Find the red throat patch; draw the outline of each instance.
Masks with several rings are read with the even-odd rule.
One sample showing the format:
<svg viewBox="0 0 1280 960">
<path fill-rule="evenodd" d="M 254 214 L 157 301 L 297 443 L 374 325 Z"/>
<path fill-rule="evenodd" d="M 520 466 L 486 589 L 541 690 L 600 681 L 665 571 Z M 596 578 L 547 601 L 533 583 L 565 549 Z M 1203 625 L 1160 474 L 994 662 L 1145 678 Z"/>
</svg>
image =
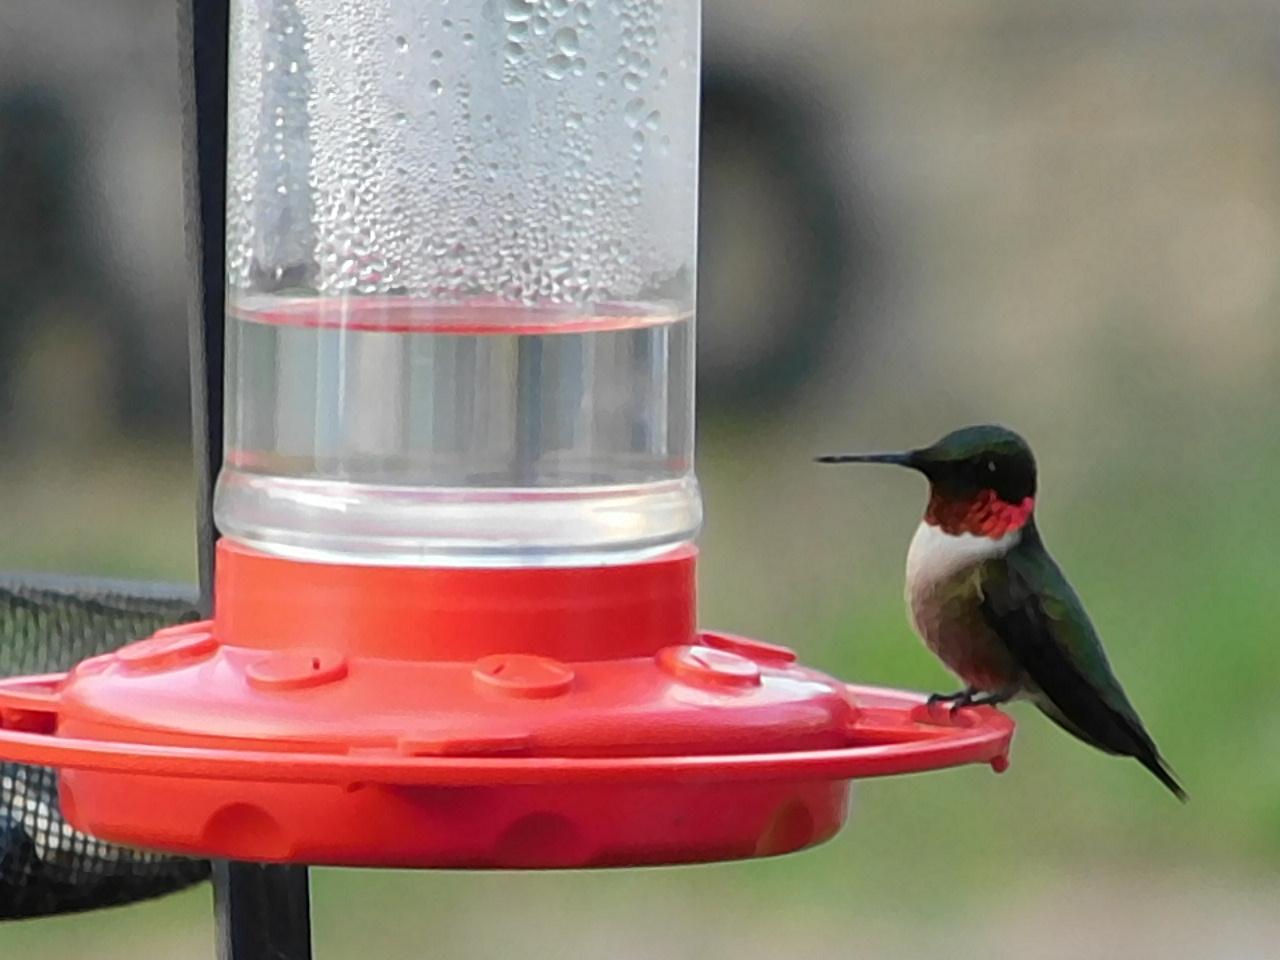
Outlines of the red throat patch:
<svg viewBox="0 0 1280 960">
<path fill-rule="evenodd" d="M 1034 506 L 1034 498 L 1028 497 L 1018 504 L 1012 504 L 1000 499 L 993 490 L 985 490 L 966 500 L 946 498 L 932 492 L 925 514 L 925 521 L 950 535 L 971 534 L 997 539 L 1021 528 L 1031 516 Z"/>
</svg>

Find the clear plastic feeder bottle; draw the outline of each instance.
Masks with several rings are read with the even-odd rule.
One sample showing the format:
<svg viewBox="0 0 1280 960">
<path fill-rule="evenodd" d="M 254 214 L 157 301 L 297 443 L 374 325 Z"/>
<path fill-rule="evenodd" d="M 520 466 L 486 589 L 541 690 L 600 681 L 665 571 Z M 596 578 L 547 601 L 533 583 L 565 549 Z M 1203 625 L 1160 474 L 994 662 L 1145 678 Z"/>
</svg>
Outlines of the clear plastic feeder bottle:
<svg viewBox="0 0 1280 960">
<path fill-rule="evenodd" d="M 222 533 L 266 552 L 303 559 L 388 565 L 563 566 L 629 563 L 692 540 L 700 523 L 700 499 L 692 468 L 699 3 L 693 0 L 263 0 L 232 4 L 228 206 L 228 342 L 227 447 L 215 512 Z"/>
</svg>

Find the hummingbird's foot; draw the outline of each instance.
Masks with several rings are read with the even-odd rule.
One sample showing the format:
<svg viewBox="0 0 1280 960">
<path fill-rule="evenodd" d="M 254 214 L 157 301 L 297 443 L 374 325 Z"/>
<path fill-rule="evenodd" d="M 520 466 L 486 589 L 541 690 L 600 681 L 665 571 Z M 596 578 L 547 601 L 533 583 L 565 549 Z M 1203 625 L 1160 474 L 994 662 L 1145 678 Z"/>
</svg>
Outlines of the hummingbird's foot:
<svg viewBox="0 0 1280 960">
<path fill-rule="evenodd" d="M 952 703 L 963 706 L 968 704 L 978 692 L 975 688 L 969 687 L 957 692 L 948 694 L 940 693 L 933 693 L 927 698 L 926 705 L 931 707 L 939 703 Z"/>
<path fill-rule="evenodd" d="M 1016 688 L 1003 690 L 980 693 L 972 690 L 968 691 L 967 695 L 954 701 L 951 706 L 950 711 L 953 716 L 960 708 L 970 706 L 997 706 L 1011 700 L 1017 693 Z"/>
</svg>

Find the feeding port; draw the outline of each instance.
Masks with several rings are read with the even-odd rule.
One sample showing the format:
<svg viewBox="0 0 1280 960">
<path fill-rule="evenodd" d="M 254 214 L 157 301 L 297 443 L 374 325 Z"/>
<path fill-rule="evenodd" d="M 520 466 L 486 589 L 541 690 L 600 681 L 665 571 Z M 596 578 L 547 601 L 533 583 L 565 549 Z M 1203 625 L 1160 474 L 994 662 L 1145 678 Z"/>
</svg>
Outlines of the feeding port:
<svg viewBox="0 0 1280 960">
<path fill-rule="evenodd" d="M 786 853 L 827 839 L 845 822 L 850 780 L 980 762 L 1003 768 L 1013 725 L 993 709 L 929 710 L 917 694 L 852 686 L 799 663 L 794 650 L 697 626 L 695 589 L 700 500 L 693 469 L 693 359 L 699 14 L 697 2 L 528 2 L 521 0 L 233 3 L 227 201 L 226 448 L 214 506 L 219 531 L 214 619 L 170 628 L 59 675 L 0 681 L 0 756 L 60 767 L 61 804 L 70 823 L 107 840 L 211 857 L 347 865 L 545 867 L 687 862 Z"/>
</svg>

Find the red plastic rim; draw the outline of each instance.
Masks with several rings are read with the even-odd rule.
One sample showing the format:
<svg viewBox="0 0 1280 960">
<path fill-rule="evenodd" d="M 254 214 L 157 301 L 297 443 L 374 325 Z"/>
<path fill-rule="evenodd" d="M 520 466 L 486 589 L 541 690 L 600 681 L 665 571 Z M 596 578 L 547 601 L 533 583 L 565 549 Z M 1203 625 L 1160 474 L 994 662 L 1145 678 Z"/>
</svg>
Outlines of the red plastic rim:
<svg viewBox="0 0 1280 960">
<path fill-rule="evenodd" d="M 904 774 L 984 762 L 999 772 L 1005 770 L 1014 724 L 1007 716 L 991 708 L 968 708 L 952 716 L 946 707 L 927 707 L 921 694 L 850 685 L 849 693 L 862 708 L 859 737 L 869 741 L 882 734 L 891 741 L 863 743 L 837 749 L 689 756 L 599 757 L 416 756 L 283 752 L 104 741 L 26 732 L 8 721 L 0 731 L 0 751 L 6 760 L 54 767 L 140 775 L 280 783 L 342 784 L 351 782 L 438 786 L 611 784 L 723 781 L 752 782 L 788 779 L 840 780 Z M 9 711 L 24 715 L 55 698 L 55 689 L 65 675 L 0 680 L 0 716 Z"/>
</svg>

